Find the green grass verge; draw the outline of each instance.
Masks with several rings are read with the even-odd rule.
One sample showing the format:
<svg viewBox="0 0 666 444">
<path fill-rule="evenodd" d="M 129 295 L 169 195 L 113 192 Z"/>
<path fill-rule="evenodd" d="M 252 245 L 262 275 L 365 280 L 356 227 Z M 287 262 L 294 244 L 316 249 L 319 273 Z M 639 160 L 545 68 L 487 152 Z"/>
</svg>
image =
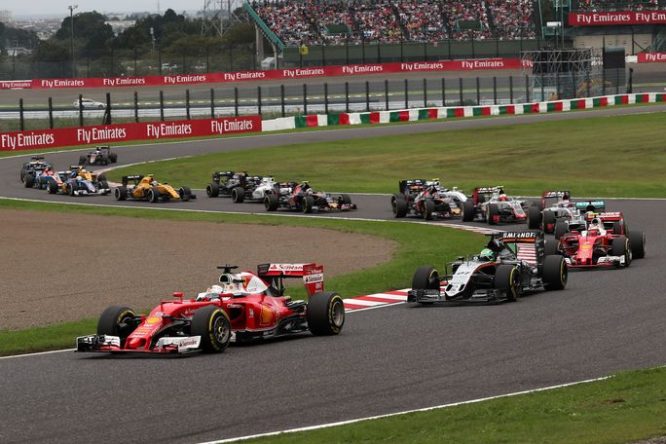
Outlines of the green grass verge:
<svg viewBox="0 0 666 444">
<path fill-rule="evenodd" d="M 408 414 L 309 432 L 293 433 L 245 441 L 249 443 L 293 444 L 306 443 L 401 443 L 437 444 L 442 443 L 591 443 L 598 444 L 625 443 L 666 434 L 666 368 L 621 373 L 606 380 L 513 397 L 508 397 L 432 411 Z"/>
<path fill-rule="evenodd" d="M 326 286 L 346 297 L 409 287 L 413 273 L 419 265 L 432 264 L 439 266 L 459 255 L 479 250 L 484 242 L 483 236 L 474 233 L 440 227 L 391 221 L 384 222 L 335 220 L 315 218 L 297 218 L 273 216 L 253 216 L 245 215 L 145 209 L 102 207 L 83 205 L 48 204 L 0 199 L 0 209 L 16 209 L 119 216 L 133 218 L 222 223 L 234 223 L 310 227 L 373 235 L 396 242 L 397 248 L 392 259 L 380 265 L 327 279 Z M 23 332 L 0 332 L 0 356 L 25 351 L 51 349 L 72 345 L 73 331 L 65 325 L 40 329 L 41 334 L 36 334 L 34 329 Z M 90 333 L 90 324 L 75 324 L 71 328 L 83 327 L 76 334 Z M 289 292 L 296 297 L 305 297 L 305 292 L 301 287 Z M 6 337 L 16 338 L 8 344 Z M 359 263 L 356 267 L 363 268 L 365 264 Z"/>
<path fill-rule="evenodd" d="M 666 163 L 666 152 L 663 146 L 664 113 L 611 117 L 593 117 L 583 120 L 548 122 L 500 127 L 437 132 L 309 144 L 298 144 L 275 148 L 256 149 L 251 152 L 218 153 L 115 170 L 110 176 L 118 180 L 122 175 L 154 173 L 161 180 L 203 188 L 214 169 L 246 170 L 254 174 L 272 174 L 280 180 L 310 180 L 314 187 L 325 190 L 353 192 L 396 192 L 398 179 L 409 177 L 438 177 L 451 186 L 456 185 L 468 191 L 478 185 L 501 184 L 512 194 L 535 195 L 548 188 L 568 188 L 577 196 L 603 196 L 666 197 L 666 184 L 663 180 L 663 167 Z"/>
</svg>

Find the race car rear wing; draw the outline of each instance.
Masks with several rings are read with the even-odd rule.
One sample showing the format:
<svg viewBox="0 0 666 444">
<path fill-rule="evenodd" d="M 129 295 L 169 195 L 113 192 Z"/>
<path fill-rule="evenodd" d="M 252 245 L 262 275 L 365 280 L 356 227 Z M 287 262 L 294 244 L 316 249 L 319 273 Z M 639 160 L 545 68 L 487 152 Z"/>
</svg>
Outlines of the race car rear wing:
<svg viewBox="0 0 666 444">
<path fill-rule="evenodd" d="M 426 181 L 425 179 L 404 179 L 399 181 L 399 191 L 402 193 L 408 192 L 412 188 L 421 188 L 425 187 Z"/>
<path fill-rule="evenodd" d="M 498 238 L 505 244 L 512 244 L 516 247 L 514 251 L 518 259 L 528 263 L 534 266 L 538 265 L 541 261 L 545 252 L 545 244 L 543 231 L 519 231 L 517 232 L 505 232 L 493 235 Z"/>
<path fill-rule="evenodd" d="M 268 281 L 270 286 L 276 289 L 280 292 L 284 291 L 283 278 L 293 278 L 302 277 L 308 296 L 311 296 L 316 293 L 324 291 L 324 284 L 323 265 L 319 265 L 315 263 L 295 264 L 273 263 L 265 263 L 257 266 L 257 275 L 261 278 Z"/>
<path fill-rule="evenodd" d="M 127 186 L 130 181 L 134 181 L 137 182 L 143 179 L 144 175 L 129 175 L 127 176 L 123 176 L 121 180 L 123 186 Z"/>
<path fill-rule="evenodd" d="M 606 209 L 605 208 L 605 201 L 601 200 L 595 201 L 586 201 L 576 202 L 575 205 L 576 209 L 586 211 L 592 211 L 594 212 Z"/>
<path fill-rule="evenodd" d="M 602 212 L 597 215 L 601 220 L 606 221 L 618 221 L 623 219 L 623 213 L 621 212 Z"/>
<path fill-rule="evenodd" d="M 564 198 L 565 196 L 569 196 L 571 195 L 570 191 L 545 191 L 541 194 L 543 198 Z"/>
</svg>

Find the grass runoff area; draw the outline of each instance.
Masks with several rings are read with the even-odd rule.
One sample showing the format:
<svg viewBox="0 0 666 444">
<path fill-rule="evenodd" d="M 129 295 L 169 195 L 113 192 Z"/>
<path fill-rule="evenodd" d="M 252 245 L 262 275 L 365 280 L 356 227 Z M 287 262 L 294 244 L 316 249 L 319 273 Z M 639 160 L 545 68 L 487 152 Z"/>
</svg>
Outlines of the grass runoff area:
<svg viewBox="0 0 666 444">
<path fill-rule="evenodd" d="M 441 227 L 390 221 L 386 222 L 336 220 L 315 218 L 297 218 L 274 216 L 259 216 L 145 209 L 99 207 L 26 202 L 0 199 L 0 209 L 16 209 L 121 216 L 130 218 L 153 219 L 272 225 L 282 225 L 328 229 L 372 235 L 394 241 L 398 244 L 393 258 L 389 261 L 374 267 L 326 279 L 327 288 L 337 291 L 344 297 L 349 297 L 409 287 L 413 273 L 418 266 L 430 264 L 442 268 L 444 263 L 453 260 L 457 256 L 479 251 L 485 243 L 485 238 L 479 234 Z M 0 355 L 5 355 L 35 351 L 72 347 L 76 336 L 96 331 L 96 318 L 77 322 L 19 331 L 0 331 Z M 305 297 L 305 290 L 298 285 L 288 292 L 299 299 Z M 155 294 L 155 303 L 159 302 L 160 296 Z M 359 269 L 365 265 L 358 264 Z"/>
<path fill-rule="evenodd" d="M 439 178 L 448 186 L 457 186 L 468 192 L 477 186 L 502 184 L 508 193 L 514 195 L 537 195 L 546 189 L 570 189 L 575 196 L 634 197 L 666 197 L 666 183 L 663 179 L 663 167 L 666 163 L 666 150 L 663 143 L 664 113 L 618 117 L 592 117 L 584 120 L 562 121 L 404 135 L 287 146 L 229 153 L 217 153 L 185 159 L 152 163 L 148 166 L 135 166 L 116 170 L 108 176 L 116 180 L 127 174 L 155 174 L 158 180 L 204 189 L 214 170 L 245 170 L 252 174 L 271 174 L 278 180 L 309 180 L 314 188 L 329 191 L 382 193 L 396 193 L 398 180 L 412 177 Z"/>
<path fill-rule="evenodd" d="M 243 153 L 218 154 L 177 162 L 165 162 L 150 165 L 150 172 L 137 168 L 120 170 L 115 175 L 153 172 L 161 179 L 201 187 L 208 182 L 212 166 L 221 169 L 245 169 L 255 174 L 270 173 L 281 179 L 310 179 L 315 187 L 339 191 L 394 192 L 397 180 L 404 177 L 439 177 L 446 183 L 468 189 L 480 184 L 501 183 L 512 193 L 536 194 L 544 189 L 566 187 L 578 195 L 662 197 L 666 194 L 662 176 L 666 151 L 663 146 L 663 114 L 637 116 L 592 118 L 583 121 L 553 122 L 488 129 L 436 132 L 428 134 L 309 145 L 305 153 L 303 146 L 256 150 Z M 333 428 L 246 441 L 261 443 L 359 442 L 370 443 L 477 443 L 482 442 L 505 443 L 625 443 L 666 434 L 666 368 L 623 373 L 607 380 L 554 390 L 369 421 Z M 371 234 L 394 240 L 399 246 L 393 260 L 374 268 L 327 280 L 328 286 L 348 295 L 404 287 L 416 266 L 431 263 L 439 266 L 454 256 L 479 249 L 482 242 L 480 235 L 412 224 L 248 216 L 154 210 L 133 210 L 19 202 L 0 199 L 0 208 L 73 212 L 143 218 L 240 223 L 284 224 L 336 229 Z M 96 320 L 90 320 L 16 332 L 0 331 L 0 355 L 73 346 L 72 337 L 94 331 Z"/>
<path fill-rule="evenodd" d="M 250 444 L 365 443 L 427 444 L 452 443 L 563 443 L 592 443 L 597 444 L 628 443 L 647 438 L 666 435 L 666 367 L 647 370 L 621 373 L 605 380 L 519 396 L 502 398 L 448 408 L 402 415 L 313 431 L 285 434 L 242 442 Z"/>
</svg>

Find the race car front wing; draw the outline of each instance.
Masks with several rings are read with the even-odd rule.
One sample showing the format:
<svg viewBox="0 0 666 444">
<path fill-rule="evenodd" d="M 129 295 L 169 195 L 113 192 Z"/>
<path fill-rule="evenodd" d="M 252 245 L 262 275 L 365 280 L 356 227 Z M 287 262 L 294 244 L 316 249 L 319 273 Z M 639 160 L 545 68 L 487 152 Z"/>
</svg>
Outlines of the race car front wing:
<svg viewBox="0 0 666 444">
<path fill-rule="evenodd" d="M 76 352 L 83 352 L 118 353 L 145 353 L 168 354 L 172 353 L 183 354 L 199 351 L 201 342 L 201 336 L 173 337 L 163 337 L 158 340 L 154 347 L 147 349 L 131 349 L 123 348 L 120 337 L 108 335 L 89 335 L 76 338 Z"/>
</svg>

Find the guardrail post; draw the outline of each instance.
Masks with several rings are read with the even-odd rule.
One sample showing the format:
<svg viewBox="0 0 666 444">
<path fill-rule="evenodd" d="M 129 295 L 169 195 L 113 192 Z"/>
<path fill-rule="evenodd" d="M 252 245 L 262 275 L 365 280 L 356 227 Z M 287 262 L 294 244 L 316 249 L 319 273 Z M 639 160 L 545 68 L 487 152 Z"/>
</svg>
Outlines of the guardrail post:
<svg viewBox="0 0 666 444">
<path fill-rule="evenodd" d="M 49 128 L 52 129 L 54 128 L 53 113 L 53 104 L 52 99 L 50 96 L 48 99 L 49 123 Z"/>
<path fill-rule="evenodd" d="M 238 87 L 234 87 L 234 108 L 235 116 L 238 117 L 239 115 L 239 94 Z"/>
<path fill-rule="evenodd" d="M 349 83 L 347 82 L 345 82 L 345 96 L 346 112 L 348 113 L 350 112 L 349 101 Z"/>
<path fill-rule="evenodd" d="M 409 98 L 408 83 L 408 79 L 405 79 L 404 82 L 404 95 L 405 105 L 405 109 L 408 109 L 409 107 Z"/>
<path fill-rule="evenodd" d="M 616 86 L 616 94 L 619 94 L 619 84 L 620 76 L 619 69 L 616 68 L 615 70 L 616 76 L 616 82 L 615 80 Z"/>
<path fill-rule="evenodd" d="M 427 103 L 428 96 L 427 95 L 427 80 L 425 77 L 423 80 L 423 104 L 424 108 L 428 106 Z"/>
<path fill-rule="evenodd" d="M 261 115 L 262 115 L 262 90 L 261 86 L 258 86 L 257 89 L 257 104 L 258 114 Z"/>
<path fill-rule="evenodd" d="M 459 79 L 459 106 L 463 106 L 463 80 L 460 76 Z"/>
<path fill-rule="evenodd" d="M 386 79 L 384 83 L 384 87 L 385 105 L 385 110 L 388 111 L 389 109 L 390 104 L 389 103 L 389 81 Z"/>
<path fill-rule="evenodd" d="M 442 78 L 441 80 L 442 98 L 442 107 L 445 107 L 446 105 L 446 82 L 445 78 Z"/>
<path fill-rule="evenodd" d="M 324 84 L 324 99 L 325 109 L 325 113 L 328 114 L 329 110 L 328 90 L 328 84 L 326 81 Z"/>
<path fill-rule="evenodd" d="M 525 81 L 526 103 L 529 103 L 530 101 L 530 96 L 529 79 L 529 75 L 526 74 L 525 77 Z"/>
<path fill-rule="evenodd" d="M 112 124 L 112 116 L 111 111 L 112 113 L 111 97 L 109 92 L 107 92 L 106 95 L 106 106 L 105 113 L 103 118 L 104 124 L 108 125 Z"/>
<path fill-rule="evenodd" d="M 509 79 L 510 97 L 510 103 L 512 104 L 514 103 L 513 84 L 513 76 L 510 76 Z"/>
<path fill-rule="evenodd" d="M 366 81 L 365 83 L 365 87 L 366 105 L 366 111 L 370 112 L 370 100 L 369 85 L 369 81 Z"/>
<path fill-rule="evenodd" d="M 281 84 L 280 86 L 281 98 L 281 113 L 282 117 L 285 117 L 286 113 L 285 112 L 285 89 L 284 84 Z"/>
<path fill-rule="evenodd" d="M 476 77 L 476 102 L 477 106 L 480 105 L 480 81 L 479 77 Z"/>
<path fill-rule="evenodd" d="M 84 126 L 83 106 L 82 101 L 82 96 L 80 93 L 78 97 L 79 103 L 79 126 Z"/>
<path fill-rule="evenodd" d="M 159 92 L 160 112 L 160 120 L 163 121 L 165 120 L 164 111 L 164 97 L 163 92 L 161 89 Z"/>
<path fill-rule="evenodd" d="M 24 113 L 24 105 L 23 100 L 21 97 L 19 100 L 19 108 L 20 126 L 20 130 L 23 131 L 25 130 Z"/>
<path fill-rule="evenodd" d="M 186 95 L 185 99 L 186 105 L 186 118 L 187 120 L 191 120 L 190 107 L 190 90 L 188 89 L 186 89 Z"/>
<path fill-rule="evenodd" d="M 605 68 L 602 67 L 602 95 L 606 95 L 606 72 Z"/>
<path fill-rule="evenodd" d="M 556 96 L 555 100 L 559 100 L 561 96 L 561 81 L 560 74 L 559 70 L 556 74 Z"/>
<path fill-rule="evenodd" d="M 541 100 L 539 101 L 545 101 L 545 94 L 544 87 L 545 89 L 544 80 L 545 78 L 543 72 L 541 74 Z"/>
<path fill-rule="evenodd" d="M 497 80 L 495 76 L 493 76 L 493 102 L 496 106 L 497 104 Z"/>
<path fill-rule="evenodd" d="M 303 85 L 303 109 L 304 115 L 307 115 L 308 114 L 307 103 L 307 85 L 305 82 Z"/>
<path fill-rule="evenodd" d="M 139 110 L 138 93 L 136 90 L 134 93 L 134 110 L 135 122 L 138 123 L 139 123 Z"/>
<path fill-rule="evenodd" d="M 213 88 L 211 88 L 210 91 L 210 107 L 211 119 L 212 119 L 216 118 L 215 113 L 215 92 Z"/>
</svg>

